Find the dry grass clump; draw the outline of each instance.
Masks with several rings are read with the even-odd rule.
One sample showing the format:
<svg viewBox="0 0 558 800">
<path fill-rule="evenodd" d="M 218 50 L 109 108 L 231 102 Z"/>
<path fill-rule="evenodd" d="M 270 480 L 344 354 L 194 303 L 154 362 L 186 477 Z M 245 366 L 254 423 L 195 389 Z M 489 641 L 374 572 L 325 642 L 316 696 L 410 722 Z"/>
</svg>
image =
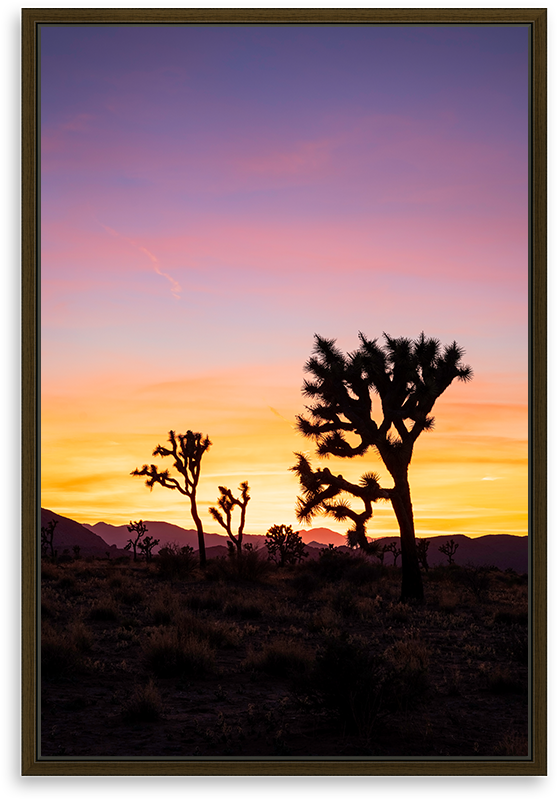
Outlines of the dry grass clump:
<svg viewBox="0 0 558 800">
<path fill-rule="evenodd" d="M 385 678 L 382 659 L 370 647 L 367 641 L 360 636 L 329 635 L 318 650 L 314 671 L 311 680 L 311 686 L 319 705 L 329 710 L 340 725 L 342 733 L 354 733 L 365 739 L 369 739 L 376 723 L 382 704 L 382 685 Z"/>
<path fill-rule="evenodd" d="M 183 635 L 187 636 L 192 635 L 201 639 L 205 639 L 213 646 L 235 647 L 239 645 L 242 638 L 242 632 L 238 625 L 219 620 L 214 620 L 203 617 L 199 617 L 194 614 L 187 612 L 183 612 L 177 620 L 177 630 Z"/>
<path fill-rule="evenodd" d="M 124 721 L 132 723 L 149 722 L 155 722 L 160 719 L 163 711 L 163 705 L 160 693 L 151 679 L 146 685 L 136 687 L 131 695 L 123 705 L 122 710 L 122 716 Z"/>
<path fill-rule="evenodd" d="M 207 610 L 208 611 L 221 611 L 232 594 L 226 587 L 217 585 L 209 589 L 198 589 L 195 594 L 190 594 L 184 598 L 185 604 L 191 609 L 197 611 Z"/>
<path fill-rule="evenodd" d="M 50 677 L 63 676 L 81 670 L 84 665 L 84 653 L 90 649 L 92 642 L 91 634 L 82 623 L 75 623 L 65 631 L 59 631 L 48 623 L 44 623 L 41 632 L 41 670 L 43 675 Z"/>
<path fill-rule="evenodd" d="M 47 561 L 43 559 L 41 562 L 41 579 L 44 581 L 49 581 L 58 579 L 60 577 L 61 571 L 59 567 L 55 564 L 51 562 Z"/>
<path fill-rule="evenodd" d="M 480 670 L 487 688 L 491 693 L 499 695 L 520 693 L 525 691 L 526 687 L 512 672 L 508 666 L 499 664 L 493 666 L 489 666 L 482 664 Z"/>
<path fill-rule="evenodd" d="M 297 641 L 290 639 L 277 639 L 265 644 L 261 650 L 257 651 L 250 648 L 244 664 L 246 668 L 260 671 L 278 677 L 287 677 L 295 675 L 299 676 L 308 673 L 314 661 L 314 654 L 309 648 Z"/>
<path fill-rule="evenodd" d="M 179 608 L 178 600 L 176 594 L 165 588 L 153 595 L 149 604 L 149 612 L 152 617 L 153 624 L 157 626 L 162 625 L 170 625 L 177 615 Z"/>
<path fill-rule="evenodd" d="M 527 735 L 514 732 L 506 733 L 495 749 L 494 755 L 499 756 L 512 756 L 519 757 L 528 755 L 528 739 Z"/>
<path fill-rule="evenodd" d="M 158 677 L 203 676 L 216 671 L 216 663 L 215 652 L 207 640 L 201 638 L 193 633 L 184 633 L 178 629 L 160 629 L 153 632 L 150 638 L 143 644 L 143 656 L 145 665 Z"/>
<path fill-rule="evenodd" d="M 90 620 L 95 621 L 117 621 L 119 618 L 119 613 L 113 597 L 108 595 L 104 595 L 97 600 L 92 607 L 88 615 Z"/>
<path fill-rule="evenodd" d="M 385 683 L 390 705 L 401 710 L 406 710 L 418 700 L 429 689 L 429 674 L 430 650 L 424 642 L 416 638 L 407 638 L 398 641 L 386 649 L 384 656 L 388 666 L 388 673 Z"/>
<path fill-rule="evenodd" d="M 130 579 L 117 576 L 111 580 L 113 587 L 113 595 L 116 601 L 128 605 L 137 605 L 145 600 L 145 592 L 137 584 L 132 582 Z"/>
<path fill-rule="evenodd" d="M 253 594 L 249 597 L 242 595 L 234 595 L 224 603 L 223 611 L 226 615 L 239 618 L 243 620 L 254 619 L 259 619 L 263 616 L 263 612 L 266 604 L 264 598 L 259 596 L 254 597 Z"/>
<path fill-rule="evenodd" d="M 339 613 L 329 606 L 325 606 L 313 614 L 310 619 L 309 626 L 310 631 L 315 632 L 321 632 L 326 631 L 333 632 L 341 626 L 342 618 Z"/>
<path fill-rule="evenodd" d="M 522 625 L 526 626 L 528 623 L 528 613 L 526 609 L 517 610 L 513 609 L 506 609 L 504 610 L 500 610 L 495 613 L 493 620 L 495 624 L 504 625 Z"/>
</svg>

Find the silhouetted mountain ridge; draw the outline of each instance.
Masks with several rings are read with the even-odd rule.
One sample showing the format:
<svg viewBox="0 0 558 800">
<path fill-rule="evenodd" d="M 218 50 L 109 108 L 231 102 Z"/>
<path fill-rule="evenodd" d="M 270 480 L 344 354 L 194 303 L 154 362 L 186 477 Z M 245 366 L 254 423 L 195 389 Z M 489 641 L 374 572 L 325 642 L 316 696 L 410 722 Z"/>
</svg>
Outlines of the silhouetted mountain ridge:
<svg viewBox="0 0 558 800">
<path fill-rule="evenodd" d="M 510 568 L 524 574 L 528 569 L 528 536 L 514 536 L 507 534 L 494 534 L 473 538 L 460 534 L 427 537 L 431 542 L 428 552 L 428 565 L 447 564 L 447 557 L 438 550 L 451 538 L 459 545 L 453 561 L 458 565 L 493 566 L 503 570 Z M 104 556 L 109 549 L 114 556 L 126 553 L 123 549 L 130 536 L 126 525 L 115 526 L 108 523 L 82 524 L 46 509 L 41 509 L 41 524 L 45 526 L 52 517 L 58 520 L 54 542 L 59 555 L 63 549 L 71 549 L 75 545 L 80 546 L 82 555 L 93 555 Z M 198 544 L 197 531 L 161 521 L 145 521 L 149 535 L 161 540 L 155 551 L 168 542 L 175 542 L 180 546 L 188 545 L 197 550 Z M 306 545 L 311 558 L 318 557 L 320 549 L 331 544 L 348 551 L 345 536 L 326 528 L 314 528 L 298 531 Z M 205 533 L 205 540 L 208 555 L 226 554 L 228 536 L 212 533 Z M 264 548 L 265 536 L 245 534 L 242 541 L 260 548 Z M 399 541 L 399 537 L 393 536 L 376 539 L 381 545 Z M 384 562 L 387 566 L 392 563 L 393 556 L 387 552 Z"/>
</svg>

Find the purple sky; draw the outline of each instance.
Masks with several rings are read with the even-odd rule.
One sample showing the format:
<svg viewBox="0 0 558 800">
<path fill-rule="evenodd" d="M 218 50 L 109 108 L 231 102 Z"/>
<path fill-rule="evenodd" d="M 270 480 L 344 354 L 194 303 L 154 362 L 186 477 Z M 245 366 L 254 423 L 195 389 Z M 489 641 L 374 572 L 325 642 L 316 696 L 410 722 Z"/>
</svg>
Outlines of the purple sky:
<svg viewBox="0 0 558 800">
<path fill-rule="evenodd" d="M 527 362 L 528 28 L 488 26 L 164 26 L 44 26 L 41 31 L 42 161 L 43 441 L 69 475 L 63 486 L 44 467 L 44 493 L 52 507 L 62 499 L 83 518 L 128 498 L 124 518 L 157 499 L 127 478 L 124 464 L 144 461 L 169 428 L 202 430 L 215 439 L 213 476 L 206 492 L 214 500 L 216 479 L 233 486 L 246 476 L 255 485 L 263 472 L 285 474 L 292 449 L 301 449 L 289 427 L 284 455 L 268 455 L 282 432 L 261 433 L 300 410 L 302 371 L 316 333 L 337 338 L 342 348 L 355 348 L 359 329 L 370 336 L 426 334 L 462 344 L 475 371 L 474 383 L 453 393 L 454 403 L 476 403 L 475 431 L 493 453 L 502 445 L 502 463 L 511 463 L 504 442 L 525 443 Z M 121 447 L 121 494 L 112 483 L 99 495 L 82 487 L 105 471 L 100 441 L 120 441 L 124 432 L 130 437 Z M 297 486 L 278 481 L 261 487 L 261 495 L 282 495 L 277 509 L 291 507 L 289 522 Z M 235 450 L 239 474 L 229 466 L 232 430 L 249 446 Z M 74 437 L 82 436 L 83 464 L 70 454 Z M 525 476 L 524 456 L 521 469 L 508 490 L 515 498 Z M 462 411 L 447 406 L 447 421 L 463 419 Z M 522 410 L 511 419 L 498 406 Z M 77 471 L 82 489 L 71 483 Z"/>
</svg>

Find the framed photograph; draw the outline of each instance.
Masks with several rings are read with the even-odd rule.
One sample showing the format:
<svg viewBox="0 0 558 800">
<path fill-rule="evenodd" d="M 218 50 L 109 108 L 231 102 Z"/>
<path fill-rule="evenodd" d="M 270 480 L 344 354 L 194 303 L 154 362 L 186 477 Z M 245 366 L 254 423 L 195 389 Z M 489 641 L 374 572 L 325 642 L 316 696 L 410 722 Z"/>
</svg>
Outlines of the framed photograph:
<svg viewBox="0 0 558 800">
<path fill-rule="evenodd" d="M 546 9 L 238 9 L 23 9 L 23 775 L 546 775 Z"/>
</svg>

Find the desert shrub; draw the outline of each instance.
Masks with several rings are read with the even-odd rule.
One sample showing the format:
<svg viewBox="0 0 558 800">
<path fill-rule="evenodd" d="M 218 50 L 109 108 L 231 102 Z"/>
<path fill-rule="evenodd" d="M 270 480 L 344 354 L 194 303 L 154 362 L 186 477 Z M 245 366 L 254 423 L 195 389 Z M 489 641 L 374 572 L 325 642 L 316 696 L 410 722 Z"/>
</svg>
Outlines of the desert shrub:
<svg viewBox="0 0 558 800">
<path fill-rule="evenodd" d="M 183 613 L 177 621 L 177 629 L 182 636 L 194 636 L 202 640 L 207 640 L 210 644 L 215 646 L 234 647 L 241 643 L 242 634 L 239 627 L 235 624 L 228 623 L 220 620 L 213 620 L 199 617 L 194 614 L 187 613 Z"/>
<path fill-rule="evenodd" d="M 529 754 L 528 747 L 528 739 L 527 734 L 522 734 L 515 732 L 507 732 L 497 745 L 495 749 L 494 755 L 499 756 L 517 756 L 515 757 L 526 756 Z"/>
<path fill-rule="evenodd" d="M 277 677 L 300 676 L 309 672 L 315 656 L 312 651 L 301 643 L 291 639 L 278 639 L 267 643 L 258 651 L 250 650 L 244 663 L 246 668 L 258 670 Z"/>
<path fill-rule="evenodd" d="M 88 615 L 90 620 L 95 621 L 117 621 L 119 617 L 118 611 L 116 607 L 114 599 L 110 597 L 101 597 L 95 602 Z"/>
<path fill-rule="evenodd" d="M 512 610 L 498 610 L 494 616 L 494 623 L 504 625 L 528 625 L 528 614 L 527 610 L 516 611 Z"/>
<path fill-rule="evenodd" d="M 488 594 L 490 587 L 490 573 L 493 568 L 480 566 L 479 567 L 470 565 L 464 568 L 459 568 L 452 570 L 452 577 L 455 582 L 463 586 L 480 602 L 485 602 L 488 598 Z"/>
<path fill-rule="evenodd" d="M 507 660 L 527 665 L 529 656 L 529 642 L 528 631 L 525 626 L 514 625 L 503 629 L 497 643 L 497 650 L 500 656 Z"/>
<path fill-rule="evenodd" d="M 56 565 L 48 561 L 43 558 L 41 562 L 41 578 L 44 580 L 54 580 L 60 577 L 60 571 Z"/>
<path fill-rule="evenodd" d="M 482 669 L 483 676 L 487 689 L 496 695 L 519 693 L 526 691 L 526 684 L 513 675 L 508 666 L 498 665 Z"/>
<path fill-rule="evenodd" d="M 60 601 L 59 594 L 49 586 L 41 588 L 41 613 L 43 618 L 57 616 L 61 611 L 63 607 Z"/>
<path fill-rule="evenodd" d="M 385 672 L 382 659 L 373 653 L 363 639 L 342 634 L 329 636 L 322 647 L 318 649 L 311 685 L 314 692 L 318 694 L 320 704 L 326 707 L 336 716 L 345 732 L 354 733 L 369 739 L 382 705 L 382 686 L 385 679 Z"/>
<path fill-rule="evenodd" d="M 259 619 L 262 617 L 265 604 L 264 598 L 257 598 L 242 596 L 233 596 L 225 604 L 223 610 L 226 615 L 240 618 L 244 620 L 249 619 Z"/>
<path fill-rule="evenodd" d="M 48 624 L 42 626 L 41 637 L 41 669 L 43 676 L 50 677 L 63 676 L 80 670 L 84 666 L 83 651 L 84 647 L 80 647 L 80 638 L 69 631 L 60 632 Z"/>
<path fill-rule="evenodd" d="M 342 579 L 353 564 L 354 556 L 350 553 L 333 548 L 325 548 L 320 551 L 318 560 L 312 564 L 314 571 L 319 577 L 328 581 L 338 581 Z"/>
<path fill-rule="evenodd" d="M 155 722 L 161 717 L 163 709 L 161 695 L 151 679 L 147 685 L 136 687 L 132 694 L 124 704 L 122 708 L 122 716 L 125 721 L 130 723 L 149 722 Z"/>
<path fill-rule="evenodd" d="M 78 620 L 71 624 L 68 629 L 68 635 L 70 640 L 80 652 L 86 652 L 91 649 L 93 642 L 93 637 L 92 633 L 82 620 Z"/>
<path fill-rule="evenodd" d="M 388 667 L 384 688 L 385 699 L 390 708 L 396 708 L 400 710 L 406 710 L 429 689 L 429 679 L 428 672 L 430 651 L 427 646 L 418 638 L 407 638 L 398 641 L 386 650 L 384 654 Z"/>
<path fill-rule="evenodd" d="M 227 597 L 231 594 L 227 591 L 221 591 L 221 587 L 216 587 L 210 590 L 205 589 L 188 596 L 185 599 L 186 606 L 193 610 L 198 610 L 221 611 L 227 601 Z"/>
<path fill-rule="evenodd" d="M 304 550 L 304 543 L 299 533 L 293 531 L 291 526 L 282 525 L 274 525 L 269 528 L 266 534 L 265 546 L 267 550 L 269 560 L 273 561 L 281 567 L 301 562 L 303 559 L 308 557 L 308 552 Z"/>
<path fill-rule="evenodd" d="M 221 557 L 208 560 L 204 573 L 207 580 L 214 581 L 242 581 L 256 583 L 263 581 L 268 575 L 272 568 L 271 564 L 263 558 L 257 550 L 243 550 L 241 555 L 236 554 L 232 557 Z"/>
<path fill-rule="evenodd" d="M 450 696 L 458 696 L 462 693 L 463 681 L 460 669 L 452 664 L 444 674 L 444 679 L 443 683 L 446 693 Z"/>
<path fill-rule="evenodd" d="M 159 629 L 154 632 L 143 647 L 144 661 L 147 667 L 158 677 L 197 676 L 202 676 L 215 671 L 215 653 L 206 639 L 202 639 L 192 633 L 183 634 L 180 630 Z"/>
<path fill-rule="evenodd" d="M 400 624 L 404 624 L 409 622 L 411 618 L 411 610 L 407 604 L 399 602 L 397 603 L 392 603 L 389 608 L 388 615 L 389 620 L 393 623 Z"/>
<path fill-rule="evenodd" d="M 166 588 L 155 594 L 150 603 L 149 608 L 154 625 L 169 625 L 175 618 L 178 612 L 178 603 L 177 596 Z"/>
<path fill-rule="evenodd" d="M 64 592 L 68 594 L 75 594 L 77 586 L 75 578 L 72 575 L 66 574 L 59 579 L 56 584 L 56 589 L 61 592 Z"/>
<path fill-rule="evenodd" d="M 441 586 L 438 591 L 436 600 L 438 608 L 442 612 L 449 614 L 455 613 L 459 603 L 459 597 L 455 591 L 455 590 L 447 586 Z"/>
<path fill-rule="evenodd" d="M 345 575 L 345 579 L 352 585 L 361 586 L 368 585 L 376 582 L 379 578 L 382 571 L 380 566 L 372 562 L 366 558 L 353 558 L 353 563 L 349 566 Z"/>
<path fill-rule="evenodd" d="M 325 607 L 314 613 L 311 618 L 309 624 L 309 629 L 313 632 L 329 631 L 333 632 L 341 626 L 342 619 L 340 614 L 329 606 L 325 606 Z"/>
<path fill-rule="evenodd" d="M 145 597 L 144 593 L 139 589 L 128 582 L 124 581 L 121 586 L 122 587 L 114 589 L 114 596 L 117 601 L 127 605 L 136 605 L 144 601 Z"/>
<path fill-rule="evenodd" d="M 357 615 L 356 599 L 354 590 L 345 580 L 338 585 L 332 593 L 331 598 L 331 605 L 333 609 L 345 617 L 353 617 Z"/>
<path fill-rule="evenodd" d="M 320 583 L 316 575 L 312 572 L 305 568 L 297 570 L 290 582 L 292 587 L 300 594 L 307 597 L 319 588 Z"/>
<path fill-rule="evenodd" d="M 194 554 L 194 549 L 189 546 L 184 546 L 180 547 L 176 542 L 170 542 L 161 547 L 155 559 L 156 568 L 160 577 L 164 579 L 185 579 L 191 577 L 195 572 L 198 566 L 198 559 Z"/>
</svg>

